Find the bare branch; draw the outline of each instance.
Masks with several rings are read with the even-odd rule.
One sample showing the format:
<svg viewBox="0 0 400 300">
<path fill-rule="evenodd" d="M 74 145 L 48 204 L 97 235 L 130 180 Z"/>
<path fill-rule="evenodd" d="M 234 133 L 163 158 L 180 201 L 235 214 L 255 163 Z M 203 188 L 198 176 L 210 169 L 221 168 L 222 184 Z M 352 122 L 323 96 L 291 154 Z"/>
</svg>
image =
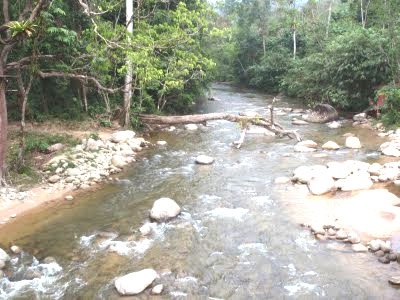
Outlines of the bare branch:
<svg viewBox="0 0 400 300">
<path fill-rule="evenodd" d="M 41 78 L 59 77 L 64 78 L 73 78 L 81 80 L 88 82 L 92 82 L 96 87 L 99 90 L 109 93 L 115 93 L 121 91 L 123 88 L 123 86 L 118 88 L 113 89 L 105 87 L 95 78 L 94 77 L 85 75 L 61 72 L 54 71 L 46 72 L 39 71 L 38 73 Z"/>
<path fill-rule="evenodd" d="M 35 56 L 25 57 L 19 60 L 20 61 L 12 62 L 10 63 L 5 66 L 5 72 L 7 72 L 11 70 L 16 69 L 22 68 L 30 64 L 33 60 L 38 59 L 49 58 L 53 58 L 56 56 L 52 55 L 39 55 Z"/>
</svg>

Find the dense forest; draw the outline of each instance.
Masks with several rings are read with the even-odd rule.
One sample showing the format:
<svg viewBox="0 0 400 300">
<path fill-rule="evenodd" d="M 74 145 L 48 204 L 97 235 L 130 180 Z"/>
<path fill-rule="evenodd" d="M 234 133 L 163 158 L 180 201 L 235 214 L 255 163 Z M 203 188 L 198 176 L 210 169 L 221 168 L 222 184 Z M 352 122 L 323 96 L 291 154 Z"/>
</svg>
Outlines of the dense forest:
<svg viewBox="0 0 400 300">
<path fill-rule="evenodd" d="M 7 121 L 21 121 L 21 149 L 24 149 L 24 128 L 26 119 L 40 122 L 54 118 L 80 120 L 93 117 L 103 126 L 110 126 L 113 120 L 118 120 L 122 126 L 137 126 L 137 113 L 187 113 L 194 100 L 206 90 L 211 81 L 230 81 L 274 93 L 281 93 L 304 100 L 309 105 L 322 102 L 343 110 L 360 111 L 379 102 L 383 121 L 390 125 L 400 121 L 400 90 L 398 86 L 400 74 L 400 0 L 308 0 L 228 0 L 212 3 L 202 0 L 163 1 L 153 0 L 74 0 L 70 1 L 54 0 L 3 0 L 0 20 L 0 178 L 4 178 L 7 134 Z M 23 150 L 18 154 L 22 161 Z"/>
</svg>

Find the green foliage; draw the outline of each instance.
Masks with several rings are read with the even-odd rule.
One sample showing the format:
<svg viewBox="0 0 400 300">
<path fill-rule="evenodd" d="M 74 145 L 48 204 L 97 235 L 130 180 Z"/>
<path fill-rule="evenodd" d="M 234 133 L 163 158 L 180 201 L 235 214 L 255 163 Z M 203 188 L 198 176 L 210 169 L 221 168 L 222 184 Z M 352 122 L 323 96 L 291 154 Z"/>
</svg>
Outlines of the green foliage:
<svg viewBox="0 0 400 300">
<path fill-rule="evenodd" d="M 384 104 L 382 108 L 382 122 L 386 125 L 400 125 L 400 88 L 396 86 L 389 85 L 384 87 L 376 92 L 376 101 L 379 95 L 384 95 Z"/>
<path fill-rule="evenodd" d="M 46 149 L 50 146 L 57 143 L 62 143 L 66 145 L 74 146 L 78 144 L 79 142 L 77 139 L 69 135 L 53 134 L 44 133 L 28 132 L 25 137 L 25 153 L 36 152 L 46 152 Z"/>
</svg>

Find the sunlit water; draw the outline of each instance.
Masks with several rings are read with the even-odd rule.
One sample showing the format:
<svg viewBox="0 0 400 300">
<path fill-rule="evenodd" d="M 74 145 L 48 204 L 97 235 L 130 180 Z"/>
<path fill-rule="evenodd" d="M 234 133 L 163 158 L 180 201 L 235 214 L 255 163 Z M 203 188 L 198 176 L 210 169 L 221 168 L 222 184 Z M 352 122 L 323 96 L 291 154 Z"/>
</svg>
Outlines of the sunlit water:
<svg viewBox="0 0 400 300">
<path fill-rule="evenodd" d="M 214 121 L 197 131 L 161 132 L 150 137 L 153 141 L 166 140 L 169 145 L 148 150 L 121 176 L 120 184 L 108 184 L 93 192 L 84 193 L 72 202 L 59 202 L 28 216 L 0 230 L 1 247 L 7 248 L 12 242 L 24 249 L 24 254 L 13 258 L 12 267 L 5 271 L 11 277 L 0 280 L 0 299 L 119 299 L 113 285 L 113 278 L 145 268 L 154 268 L 161 275 L 157 282 L 164 283 L 165 289 L 162 296 L 150 296 L 148 291 L 132 299 L 244 299 L 400 299 L 400 291 L 388 285 L 387 278 L 400 270 L 398 264 L 380 265 L 370 253 L 354 254 L 344 248 L 344 252 L 330 249 L 335 243 L 318 243 L 311 235 L 292 220 L 284 197 L 274 189 L 273 178 L 288 175 L 299 165 L 325 163 L 330 160 L 358 159 L 372 161 L 381 159 L 375 149 L 380 140 L 369 130 L 357 129 L 357 134 L 365 144 L 363 151 L 341 150 L 334 152 L 325 152 L 329 157 L 317 158 L 311 153 L 293 153 L 294 141 L 261 135 L 248 135 L 240 151 L 229 145 L 239 137 L 239 125 L 223 121 Z M 198 112 L 232 112 L 255 111 L 265 114 L 272 98 L 266 95 L 232 88 L 225 85 L 215 85 L 213 93 L 223 101 L 203 103 Z M 154 234 L 147 238 L 141 238 L 138 229 L 148 221 L 148 213 L 154 201 L 162 196 L 175 199 L 182 207 L 182 214 L 171 222 L 154 225 Z M 330 129 L 324 124 L 299 127 L 302 137 L 312 139 L 320 144 L 331 139 L 343 144 L 342 133 L 355 130 L 349 122 L 345 128 Z M 215 156 L 215 163 L 210 166 L 195 165 L 194 160 L 199 153 Z M 293 117 L 289 114 L 275 117 L 285 127 L 292 127 L 289 120 Z M 282 100 L 275 107 L 295 107 L 300 104 Z M 53 256 L 57 261 L 45 265 L 43 258 Z M 42 275 L 32 280 L 32 273 Z"/>
</svg>

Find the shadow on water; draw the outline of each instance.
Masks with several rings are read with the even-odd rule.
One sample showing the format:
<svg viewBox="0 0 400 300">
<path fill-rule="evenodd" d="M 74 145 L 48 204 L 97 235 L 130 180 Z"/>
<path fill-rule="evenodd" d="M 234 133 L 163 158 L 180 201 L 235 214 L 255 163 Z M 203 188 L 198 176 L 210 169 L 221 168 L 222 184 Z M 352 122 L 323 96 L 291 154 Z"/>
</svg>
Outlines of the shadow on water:
<svg viewBox="0 0 400 300">
<path fill-rule="evenodd" d="M 377 265 L 375 259 L 368 254 L 352 254 L 345 248 L 318 243 L 304 230 L 292 221 L 287 212 L 285 198 L 272 191 L 272 183 L 275 177 L 289 174 L 298 165 L 323 163 L 329 160 L 357 159 L 374 161 L 380 159 L 376 154 L 378 139 L 365 129 L 353 129 L 350 123 L 339 129 L 330 129 L 325 125 L 312 125 L 300 128 L 303 137 L 321 143 L 331 139 L 344 145 L 342 134 L 348 131 L 356 132 L 366 146 L 360 151 L 325 152 L 328 157 L 318 158 L 308 153 L 293 153 L 294 141 L 259 135 L 248 135 L 242 149 L 236 150 L 228 145 L 239 137 L 238 125 L 223 121 L 214 121 L 196 131 L 158 132 L 151 137 L 152 141 L 163 140 L 168 142 L 167 146 L 151 149 L 141 159 L 119 176 L 125 179 L 117 184 L 108 184 L 95 191 L 81 194 L 76 201 L 54 203 L 0 230 L 0 242 L 3 247 L 13 242 L 38 259 L 35 266 L 14 258 L 13 265 L 17 268 L 24 264 L 41 272 L 42 277 L 31 280 L 0 281 L 0 298 L 31 299 L 119 299 L 112 285 L 114 277 L 144 268 L 153 268 L 161 274 L 157 281 L 165 285 L 164 297 L 180 299 L 206 299 L 210 297 L 222 299 L 319 299 L 396 299 L 398 291 L 388 286 L 385 276 L 398 270 L 397 264 Z M 266 114 L 272 97 L 251 91 L 235 89 L 227 85 L 215 85 L 212 93 L 223 101 L 206 102 L 197 109 L 202 113 L 228 111 L 234 113 L 248 110 Z M 148 222 L 148 212 L 154 200 L 160 197 L 171 197 L 181 205 L 183 213 L 171 222 L 154 225 L 154 233 L 148 238 L 140 237 L 138 230 L 143 223 Z M 215 163 L 211 166 L 198 166 L 193 163 L 199 153 L 215 156 Z M 47 255 L 54 257 L 61 268 L 48 272 L 51 266 L 42 262 Z M 291 114 L 279 116 L 279 123 L 291 128 Z M 289 99 L 278 102 L 277 107 L 294 107 L 299 105 Z M 133 299 L 151 299 L 150 293 L 146 292 Z"/>
</svg>

